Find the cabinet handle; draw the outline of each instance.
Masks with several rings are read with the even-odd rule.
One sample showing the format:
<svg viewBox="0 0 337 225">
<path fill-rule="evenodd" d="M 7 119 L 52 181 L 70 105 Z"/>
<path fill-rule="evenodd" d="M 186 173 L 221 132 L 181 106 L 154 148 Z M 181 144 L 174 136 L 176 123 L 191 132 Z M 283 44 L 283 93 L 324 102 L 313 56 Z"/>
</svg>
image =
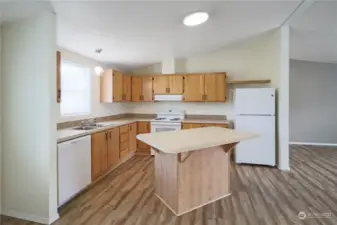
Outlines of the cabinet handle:
<svg viewBox="0 0 337 225">
<path fill-rule="evenodd" d="M 129 125 L 129 130 L 132 131 L 132 127 L 133 126 Z"/>
<path fill-rule="evenodd" d="M 168 88 L 168 93 L 170 93 L 170 88 Z"/>
<path fill-rule="evenodd" d="M 169 93 L 169 88 L 166 88 L 166 93 Z"/>
<path fill-rule="evenodd" d="M 106 131 L 105 135 L 106 141 L 108 139 L 108 135 Z"/>
</svg>

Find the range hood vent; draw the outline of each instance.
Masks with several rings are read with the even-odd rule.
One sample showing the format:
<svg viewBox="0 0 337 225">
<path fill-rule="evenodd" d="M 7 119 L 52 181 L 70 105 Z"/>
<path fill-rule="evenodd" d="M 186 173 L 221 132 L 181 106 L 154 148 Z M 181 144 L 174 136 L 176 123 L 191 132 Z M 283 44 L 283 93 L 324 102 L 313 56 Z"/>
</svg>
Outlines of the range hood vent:
<svg viewBox="0 0 337 225">
<path fill-rule="evenodd" d="M 155 101 L 182 101 L 183 99 L 183 95 L 155 95 L 154 98 Z"/>
</svg>

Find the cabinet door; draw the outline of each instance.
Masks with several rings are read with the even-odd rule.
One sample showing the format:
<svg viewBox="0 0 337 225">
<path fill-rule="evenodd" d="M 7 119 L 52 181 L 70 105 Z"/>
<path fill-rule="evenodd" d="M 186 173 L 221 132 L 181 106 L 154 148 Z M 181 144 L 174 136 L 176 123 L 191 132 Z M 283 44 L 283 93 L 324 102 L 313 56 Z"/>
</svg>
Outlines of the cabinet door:
<svg viewBox="0 0 337 225">
<path fill-rule="evenodd" d="M 124 75 L 123 78 L 123 101 L 131 101 L 131 76 Z"/>
<path fill-rule="evenodd" d="M 91 135 L 91 170 L 92 180 L 95 180 L 106 171 L 107 167 L 107 133 L 105 132 L 99 132 L 101 133 L 96 133 Z"/>
<path fill-rule="evenodd" d="M 142 101 L 151 102 L 153 99 L 153 77 L 151 76 L 143 76 L 142 79 Z"/>
<path fill-rule="evenodd" d="M 136 152 L 137 146 L 137 141 L 136 137 L 137 133 L 137 123 L 131 123 L 133 124 L 129 124 L 129 152 Z"/>
<path fill-rule="evenodd" d="M 132 79 L 132 102 L 137 102 L 141 101 L 142 93 L 142 80 L 143 80 L 141 76 L 133 76 Z M 152 93 L 152 90 L 151 91 Z"/>
<path fill-rule="evenodd" d="M 108 167 L 110 168 L 118 164 L 119 160 L 119 128 L 117 127 L 108 131 Z"/>
<path fill-rule="evenodd" d="M 214 124 L 214 126 L 224 128 L 228 128 L 228 124 Z"/>
<path fill-rule="evenodd" d="M 117 102 L 121 102 L 123 99 L 123 77 L 120 71 L 114 71 L 113 74 L 113 101 Z"/>
<path fill-rule="evenodd" d="M 106 103 L 110 103 L 113 102 L 113 70 L 111 69 L 107 69 L 109 70 L 105 70 L 103 74 L 100 78 L 100 102 Z"/>
<path fill-rule="evenodd" d="M 156 75 L 158 76 L 154 76 L 153 85 L 153 93 L 156 94 L 167 94 L 169 93 L 168 77 L 167 75 Z"/>
<path fill-rule="evenodd" d="M 203 101 L 204 91 L 204 75 L 186 75 L 188 76 L 184 76 L 184 101 L 190 102 L 194 102 Z"/>
<path fill-rule="evenodd" d="M 56 63 L 57 67 L 56 65 L 57 71 L 56 69 L 57 83 L 57 103 L 60 103 L 61 101 L 61 53 L 62 52 L 58 51 L 56 53 Z"/>
<path fill-rule="evenodd" d="M 224 74 L 206 74 L 204 80 L 205 78 L 205 96 L 204 100 L 210 102 L 225 102 L 226 100 L 226 91 L 227 93 L 226 86 L 226 75 Z"/>
<path fill-rule="evenodd" d="M 181 75 L 170 75 L 169 77 L 168 75 L 169 89 L 169 93 L 172 94 L 183 94 L 183 76 Z"/>
<path fill-rule="evenodd" d="M 137 125 L 137 133 L 139 134 L 146 133 L 150 133 L 150 123 L 148 122 L 138 122 Z M 150 146 L 138 140 L 137 141 L 137 151 L 144 153 L 150 153 Z"/>
<path fill-rule="evenodd" d="M 192 128 L 192 124 L 190 123 L 183 123 L 182 125 L 182 129 L 191 129 Z"/>
</svg>

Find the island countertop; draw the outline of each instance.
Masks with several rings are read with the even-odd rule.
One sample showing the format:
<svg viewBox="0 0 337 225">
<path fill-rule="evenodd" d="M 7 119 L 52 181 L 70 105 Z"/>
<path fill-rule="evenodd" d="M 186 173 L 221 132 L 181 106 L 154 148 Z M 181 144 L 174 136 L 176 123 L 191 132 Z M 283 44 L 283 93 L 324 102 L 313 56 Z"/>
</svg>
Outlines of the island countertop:
<svg viewBox="0 0 337 225">
<path fill-rule="evenodd" d="M 239 142 L 248 139 L 253 138 L 259 136 L 253 133 L 244 132 L 218 127 L 206 127 L 202 128 L 190 129 L 185 130 L 162 132 L 151 133 L 145 134 L 141 134 L 137 135 L 137 139 L 151 146 L 156 149 L 165 153 L 174 154 L 192 151 L 223 145 Z"/>
</svg>

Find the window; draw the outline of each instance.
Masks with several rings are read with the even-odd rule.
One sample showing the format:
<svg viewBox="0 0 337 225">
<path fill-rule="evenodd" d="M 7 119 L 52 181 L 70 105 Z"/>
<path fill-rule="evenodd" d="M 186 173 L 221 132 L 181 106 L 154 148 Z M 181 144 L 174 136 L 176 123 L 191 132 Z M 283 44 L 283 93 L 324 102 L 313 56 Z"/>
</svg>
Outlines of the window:
<svg viewBox="0 0 337 225">
<path fill-rule="evenodd" d="M 69 116 L 86 115 L 90 114 L 91 110 L 91 99 L 90 95 L 91 79 L 90 68 L 85 67 L 65 61 L 61 61 L 61 101 L 60 106 L 61 116 Z"/>
</svg>

